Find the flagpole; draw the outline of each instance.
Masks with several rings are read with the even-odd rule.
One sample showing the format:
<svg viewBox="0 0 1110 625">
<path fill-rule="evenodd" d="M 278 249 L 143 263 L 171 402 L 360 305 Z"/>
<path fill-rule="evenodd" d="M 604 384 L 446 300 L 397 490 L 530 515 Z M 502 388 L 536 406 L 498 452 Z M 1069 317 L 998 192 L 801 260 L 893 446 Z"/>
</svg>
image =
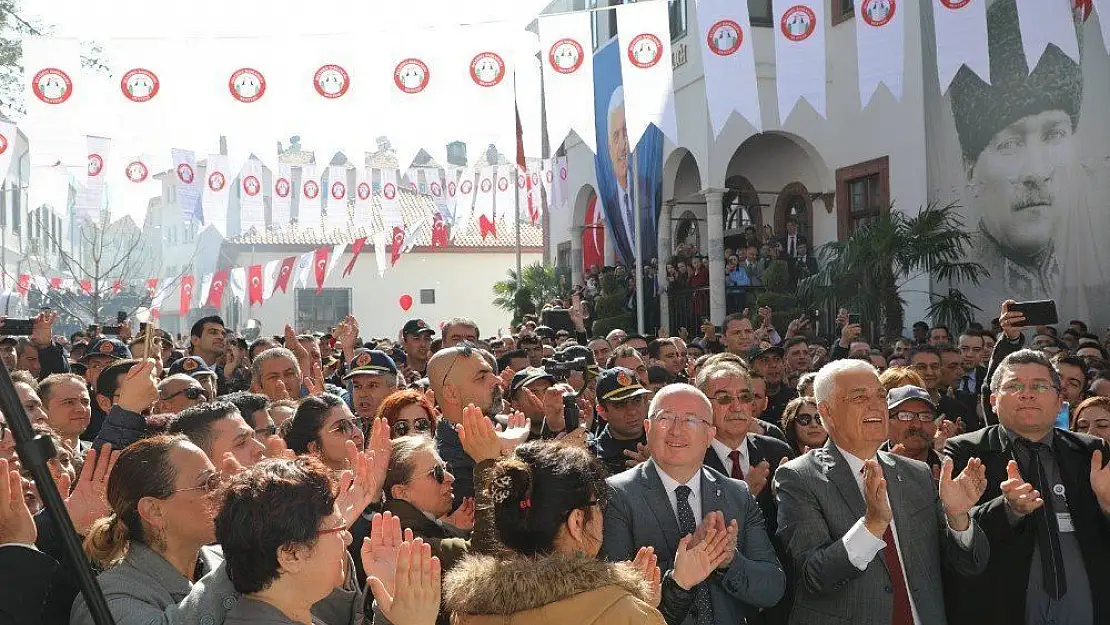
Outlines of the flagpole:
<svg viewBox="0 0 1110 625">
<path fill-rule="evenodd" d="M 516 259 L 517 286 L 519 290 L 523 285 L 523 278 L 521 274 L 522 270 L 520 216 L 520 187 L 517 183 L 519 179 L 513 181 L 515 199 L 514 204 L 515 208 L 514 212 L 515 232 Z M 518 169 L 518 178 L 521 174 Z"/>
<path fill-rule="evenodd" d="M 642 245 L 641 221 L 638 201 L 639 191 L 638 158 L 637 152 L 633 148 L 632 155 L 632 187 L 631 199 L 633 208 L 632 212 L 634 220 L 634 248 L 633 252 L 635 273 L 637 322 L 638 334 L 644 335 L 645 329 L 643 269 L 641 251 Z"/>
</svg>

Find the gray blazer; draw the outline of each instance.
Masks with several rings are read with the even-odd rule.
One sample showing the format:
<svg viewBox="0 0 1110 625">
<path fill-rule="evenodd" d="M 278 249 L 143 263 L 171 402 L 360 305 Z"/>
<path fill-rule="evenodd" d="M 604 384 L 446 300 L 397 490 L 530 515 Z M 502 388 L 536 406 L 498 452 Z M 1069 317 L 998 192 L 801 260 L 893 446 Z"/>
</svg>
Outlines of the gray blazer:
<svg viewBox="0 0 1110 625">
<path fill-rule="evenodd" d="M 220 546 L 202 547 L 200 557 L 203 577 L 193 584 L 160 555 L 141 543 L 132 542 L 122 562 L 99 575 L 97 579 L 117 625 L 222 625 L 231 609 L 235 607 L 241 596 L 235 590 L 228 575 Z M 363 618 L 363 593 L 358 590 L 352 563 L 348 557 L 348 571 L 345 584 L 312 607 L 313 615 L 329 625 L 361 625 Z M 83 595 L 78 595 L 71 612 L 70 625 L 94 625 Z"/>
<path fill-rule="evenodd" d="M 708 584 L 716 622 L 738 624 L 745 622 L 745 614 L 776 604 L 784 593 L 785 576 L 766 531 L 760 508 L 743 481 L 733 480 L 707 467 L 703 467 L 701 477 L 701 516 L 720 510 L 728 523 L 735 519 L 739 525 L 737 552 L 728 568 L 714 573 L 704 583 Z M 612 495 L 605 514 L 602 552 L 610 561 L 632 560 L 641 546 L 654 546 L 661 571 L 673 569 L 677 546 L 681 536 L 677 518 L 653 459 L 607 479 Z"/>
<path fill-rule="evenodd" d="M 842 538 L 865 513 L 866 503 L 844 457 L 830 440 L 825 446 L 781 465 L 773 476 L 778 505 L 778 535 L 793 560 L 796 578 L 794 604 L 790 624 L 823 625 L 888 625 L 894 607 L 890 575 L 881 552 L 861 572 L 849 561 Z M 882 466 L 900 543 L 900 555 L 914 606 L 922 624 L 945 625 L 946 617 L 941 579 L 941 560 L 958 574 L 973 575 L 985 570 L 989 553 L 987 538 L 975 521 L 971 550 L 963 550 L 949 531 L 930 468 L 925 463 L 880 451 L 877 456 Z"/>
</svg>

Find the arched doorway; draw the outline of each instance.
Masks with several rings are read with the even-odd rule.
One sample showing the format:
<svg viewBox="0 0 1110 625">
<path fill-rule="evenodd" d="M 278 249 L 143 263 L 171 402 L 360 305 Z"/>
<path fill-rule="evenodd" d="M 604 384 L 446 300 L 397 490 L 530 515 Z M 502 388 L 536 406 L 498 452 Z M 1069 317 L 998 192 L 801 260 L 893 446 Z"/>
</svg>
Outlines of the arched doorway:
<svg viewBox="0 0 1110 625">
<path fill-rule="evenodd" d="M 689 258 L 698 254 L 702 243 L 702 235 L 699 220 L 693 211 L 685 210 L 675 223 L 674 246 L 675 258 Z"/>
<path fill-rule="evenodd" d="M 605 235 L 605 228 L 601 209 L 596 193 L 591 192 L 586 207 L 583 223 L 582 240 L 582 269 L 584 274 L 589 272 L 592 267 L 604 267 Z"/>
<path fill-rule="evenodd" d="M 748 241 L 746 234 L 758 234 L 762 226 L 762 211 L 758 194 L 750 181 L 745 176 L 732 176 L 726 182 L 726 192 L 723 197 L 724 231 L 724 248 L 734 251 L 746 245 Z"/>
<path fill-rule="evenodd" d="M 779 194 L 775 206 L 775 231 L 780 238 L 786 236 L 786 223 L 788 218 L 793 218 L 798 226 L 798 234 L 809 242 L 813 242 L 813 205 L 810 193 L 803 183 L 795 181 L 785 186 Z"/>
</svg>

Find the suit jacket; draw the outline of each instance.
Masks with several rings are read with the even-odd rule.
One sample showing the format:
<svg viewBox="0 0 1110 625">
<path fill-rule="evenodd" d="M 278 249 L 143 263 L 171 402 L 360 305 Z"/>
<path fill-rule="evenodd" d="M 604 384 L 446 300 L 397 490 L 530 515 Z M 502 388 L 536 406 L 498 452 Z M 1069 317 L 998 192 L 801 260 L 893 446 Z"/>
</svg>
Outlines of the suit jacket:
<svg viewBox="0 0 1110 625">
<path fill-rule="evenodd" d="M 991 545 L 991 559 L 983 575 L 951 583 L 953 620 L 984 625 L 1025 623 L 1025 604 L 1032 556 L 1036 541 L 1033 523 L 1026 518 L 1011 527 L 999 485 L 1007 479 L 1006 464 L 1013 458 L 1010 439 L 998 425 L 949 439 L 944 453 L 954 460 L 954 471 L 961 471 L 971 457 L 980 457 L 986 469 L 988 486 L 972 515 L 984 530 Z M 1066 491 L 1068 506 L 1082 551 L 1083 561 L 1090 584 L 1096 624 L 1110 620 L 1110 527 L 1110 516 L 1102 513 L 1089 482 L 1091 455 L 1095 449 L 1102 449 L 1104 460 L 1109 456 L 1107 446 L 1101 439 L 1083 434 L 1056 429 L 1053 443 L 1054 453 Z"/>
<path fill-rule="evenodd" d="M 794 257 L 788 247 L 789 234 L 785 234 L 775 240 L 782 246 L 783 254 L 787 257 Z M 797 246 L 805 245 L 809 251 L 808 239 L 800 233 L 795 235 Z"/>
<path fill-rule="evenodd" d="M 728 478 L 703 466 L 701 476 L 701 513 L 703 517 L 711 511 L 722 511 L 726 524 L 735 519 L 739 525 L 737 552 L 728 568 L 714 572 L 707 581 L 716 623 L 740 624 L 746 622 L 746 613 L 777 604 L 784 591 L 785 577 L 766 530 L 763 516 L 745 482 Z M 654 546 L 661 571 L 673 570 L 676 550 L 681 536 L 678 521 L 653 458 L 644 463 L 607 479 L 612 492 L 605 516 L 602 553 L 612 561 L 631 560 L 641 546 Z"/>
<path fill-rule="evenodd" d="M 789 445 L 775 438 L 768 436 L 749 434 L 747 438 L 748 457 L 752 467 L 766 460 L 771 468 L 771 474 L 768 479 L 768 483 L 756 497 L 757 502 L 763 514 L 768 535 L 774 537 L 777 530 L 777 508 L 771 486 L 771 482 L 775 469 L 785 461 L 793 457 L 793 453 Z M 706 452 L 703 464 L 726 476 L 731 475 L 731 466 L 726 467 L 714 449 L 710 448 Z"/>
<path fill-rule="evenodd" d="M 3 590 L 5 599 L 0 602 L 0 625 L 37 625 L 43 622 L 43 609 L 52 576 L 59 563 L 54 558 L 40 551 L 17 545 L 0 546 L 0 586 Z"/>
<path fill-rule="evenodd" d="M 830 440 L 824 447 L 809 452 L 780 466 L 774 478 L 778 509 L 778 535 L 791 555 L 796 574 L 794 604 L 789 623 L 801 625 L 885 625 L 890 623 L 893 606 L 892 580 L 882 553 L 877 554 L 862 572 L 850 562 L 842 538 L 866 512 L 866 503 L 845 458 Z M 899 552 L 911 596 L 922 625 L 946 625 L 941 576 L 941 560 L 963 575 L 975 575 L 985 567 L 990 552 L 985 534 L 976 525 L 970 551 L 961 548 L 949 531 L 930 468 L 925 463 L 880 451 L 877 457 L 882 466 L 900 543 Z"/>
</svg>

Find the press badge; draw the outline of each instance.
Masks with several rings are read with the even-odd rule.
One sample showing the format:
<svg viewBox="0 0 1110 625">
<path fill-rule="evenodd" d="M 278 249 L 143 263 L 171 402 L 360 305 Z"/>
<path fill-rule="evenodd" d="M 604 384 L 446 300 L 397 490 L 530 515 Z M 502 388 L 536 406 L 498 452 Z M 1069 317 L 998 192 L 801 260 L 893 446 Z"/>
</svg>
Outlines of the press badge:
<svg viewBox="0 0 1110 625">
<path fill-rule="evenodd" d="M 1075 531 L 1074 526 L 1072 521 L 1072 517 L 1070 513 L 1056 513 L 1057 522 L 1059 531 L 1063 533 L 1070 533 Z"/>
</svg>

